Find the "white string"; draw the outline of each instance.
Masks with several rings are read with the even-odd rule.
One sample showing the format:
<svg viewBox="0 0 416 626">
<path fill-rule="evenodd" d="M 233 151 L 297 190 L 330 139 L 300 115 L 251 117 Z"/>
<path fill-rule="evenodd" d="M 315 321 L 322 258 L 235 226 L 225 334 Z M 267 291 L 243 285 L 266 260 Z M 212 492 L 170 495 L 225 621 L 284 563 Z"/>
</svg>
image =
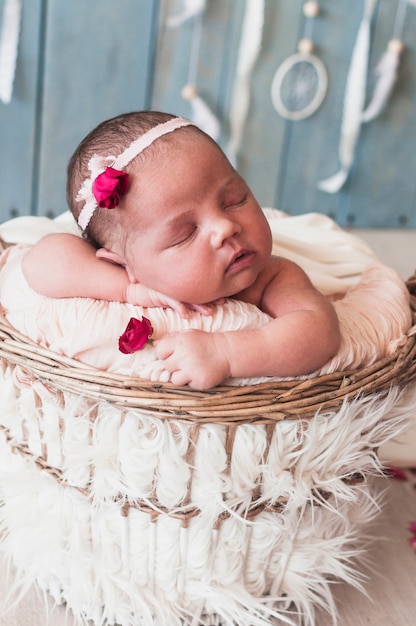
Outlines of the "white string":
<svg viewBox="0 0 416 626">
<path fill-rule="evenodd" d="M 253 68 L 260 52 L 264 21 L 264 0 L 246 0 L 246 6 L 239 51 L 239 55 L 235 82 L 230 110 L 230 126 L 231 130 L 227 153 L 231 162 L 235 165 L 242 140 L 243 131 L 249 108 L 250 92 L 250 79 Z"/>
<path fill-rule="evenodd" d="M 196 84 L 197 75 L 200 53 L 202 37 L 203 10 L 194 16 L 193 21 L 194 22 L 192 35 L 190 57 L 188 72 L 188 79 L 187 84 L 195 86 Z"/>
<path fill-rule="evenodd" d="M 358 32 L 349 70 L 344 101 L 344 107 L 339 148 L 340 170 L 334 175 L 320 182 L 318 186 L 321 190 L 331 193 L 336 193 L 341 189 L 348 177 L 353 160 L 356 143 L 359 136 L 365 99 L 365 95 L 367 79 L 367 72 L 370 44 L 370 29 L 371 21 L 377 0 L 365 0 L 365 6 L 362 20 Z"/>
<path fill-rule="evenodd" d="M 0 39 L 0 99 L 3 103 L 7 104 L 11 101 L 16 68 L 20 29 L 21 17 L 21 0 L 6 0 L 3 10 L 2 29 Z"/>
<path fill-rule="evenodd" d="M 183 97 L 189 101 L 192 111 L 191 118 L 193 123 L 210 136 L 213 140 L 218 141 L 221 129 L 219 119 L 213 112 L 205 101 L 199 96 L 194 88 L 185 87 L 183 91 Z M 185 95 L 187 91 L 189 95 Z"/>
<path fill-rule="evenodd" d="M 308 39 L 312 41 L 313 37 L 313 33 L 314 29 L 315 21 L 316 16 L 305 16 L 304 21 L 303 34 L 302 38 Z"/>
<path fill-rule="evenodd" d="M 406 16 L 407 4 L 408 0 L 399 0 L 395 21 L 393 32 L 393 39 L 401 39 L 404 28 L 405 16 Z"/>
</svg>

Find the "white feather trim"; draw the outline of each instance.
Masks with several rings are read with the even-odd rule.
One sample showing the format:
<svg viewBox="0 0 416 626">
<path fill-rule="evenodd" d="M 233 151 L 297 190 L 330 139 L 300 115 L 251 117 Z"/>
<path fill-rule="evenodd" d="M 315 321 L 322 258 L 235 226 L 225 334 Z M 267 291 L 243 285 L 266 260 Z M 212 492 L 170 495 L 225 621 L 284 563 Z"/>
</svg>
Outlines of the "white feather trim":
<svg viewBox="0 0 416 626">
<path fill-rule="evenodd" d="M 16 583 L 23 592 L 33 584 L 50 591 L 58 602 L 65 601 L 78 620 L 91 619 L 96 626 L 116 624 L 130 626 L 211 624 L 217 617 L 222 624 L 237 623 L 241 626 L 270 626 L 274 619 L 296 625 L 302 615 L 306 624 L 312 626 L 317 605 L 336 615 L 330 588 L 335 578 L 360 587 L 363 582 L 357 562 L 368 539 L 365 529 L 378 513 L 369 478 L 381 471 L 376 448 L 402 430 L 406 416 L 416 410 L 416 392 L 400 395 L 396 388 L 385 397 L 369 396 L 344 403 L 339 411 L 324 415 L 317 413 L 313 419 L 278 422 L 271 433 L 265 426 L 248 424 L 229 430 L 220 425 L 201 424 L 197 438 L 192 425 L 160 420 L 136 412 L 111 409 L 103 402 L 92 408 L 75 396 L 66 393 L 63 403 L 39 383 L 37 391 L 42 394 L 42 406 L 36 400 L 36 390 L 28 386 L 22 376 L 13 378 L 6 372 L 0 383 L 3 406 L 0 437 L 0 506 L 1 552 L 17 571 Z M 137 498 L 147 503 L 156 493 L 159 505 L 178 511 L 194 507 L 200 512 L 186 521 L 163 514 L 152 516 L 134 507 Z M 12 387 L 20 379 L 20 399 L 16 402 Z M 248 513 L 254 497 L 259 508 L 254 518 Z M 358 473 L 364 481 L 354 485 Z"/>
<path fill-rule="evenodd" d="M 389 46 L 382 56 L 376 68 L 377 81 L 372 98 L 362 115 L 362 122 L 369 122 L 376 118 L 382 111 L 386 105 L 391 93 L 397 77 L 397 73 L 400 57 L 400 51 L 399 47 Z"/>
<path fill-rule="evenodd" d="M 365 98 L 365 94 L 367 78 L 367 67 L 370 48 L 371 30 L 371 20 L 376 4 L 376 0 L 365 0 L 363 17 L 358 31 L 349 69 L 344 100 L 339 149 L 340 170 L 332 176 L 318 183 L 318 188 L 329 193 L 335 193 L 339 191 L 347 180 L 354 157 L 355 147 L 359 137 Z"/>
</svg>

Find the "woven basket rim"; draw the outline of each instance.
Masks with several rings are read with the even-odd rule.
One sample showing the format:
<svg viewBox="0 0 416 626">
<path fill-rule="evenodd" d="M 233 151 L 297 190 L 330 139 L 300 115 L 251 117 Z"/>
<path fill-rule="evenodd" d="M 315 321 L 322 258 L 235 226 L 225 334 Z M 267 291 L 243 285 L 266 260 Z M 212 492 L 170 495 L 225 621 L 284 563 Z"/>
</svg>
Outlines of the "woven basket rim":
<svg viewBox="0 0 416 626">
<path fill-rule="evenodd" d="M 244 386 L 231 386 L 223 385 L 204 391 L 199 391 L 166 383 L 161 383 L 104 371 L 59 354 L 39 345 L 12 327 L 0 308 L 0 358 L 5 368 L 18 366 L 34 380 L 38 379 L 58 394 L 69 392 L 87 399 L 94 404 L 104 400 L 121 409 L 139 409 L 144 413 L 155 417 L 196 422 L 200 421 L 235 425 L 248 422 L 266 424 L 288 419 L 311 418 L 318 412 L 325 413 L 337 412 L 344 401 L 364 395 L 385 394 L 393 387 L 405 388 L 416 376 L 416 274 L 406 282 L 410 295 L 410 305 L 413 322 L 406 341 L 394 354 L 381 358 L 371 365 L 355 370 L 344 370 L 312 378 L 271 381 Z"/>
</svg>

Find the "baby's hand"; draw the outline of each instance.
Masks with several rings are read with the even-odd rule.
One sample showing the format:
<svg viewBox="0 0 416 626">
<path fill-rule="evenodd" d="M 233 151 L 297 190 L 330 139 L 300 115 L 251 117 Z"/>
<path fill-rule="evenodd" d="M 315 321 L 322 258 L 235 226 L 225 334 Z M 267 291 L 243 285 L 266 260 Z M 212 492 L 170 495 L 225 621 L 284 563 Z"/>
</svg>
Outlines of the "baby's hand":
<svg viewBox="0 0 416 626">
<path fill-rule="evenodd" d="M 165 368 L 171 373 L 171 381 L 177 385 L 188 385 L 192 388 L 202 390 L 211 388 L 219 384 L 230 376 L 230 368 L 221 339 L 222 333 L 212 333 L 196 330 L 190 330 L 179 333 L 172 333 L 154 342 L 157 356 L 164 361 Z"/>
<path fill-rule="evenodd" d="M 183 318 L 188 319 L 190 309 L 205 315 L 211 315 L 213 311 L 213 305 L 207 304 L 200 304 L 196 305 L 184 303 L 163 294 L 157 291 L 147 287 L 140 283 L 135 283 L 129 282 L 126 288 L 125 301 L 131 304 L 135 304 L 147 307 L 153 307 L 170 308 L 176 311 Z"/>
</svg>

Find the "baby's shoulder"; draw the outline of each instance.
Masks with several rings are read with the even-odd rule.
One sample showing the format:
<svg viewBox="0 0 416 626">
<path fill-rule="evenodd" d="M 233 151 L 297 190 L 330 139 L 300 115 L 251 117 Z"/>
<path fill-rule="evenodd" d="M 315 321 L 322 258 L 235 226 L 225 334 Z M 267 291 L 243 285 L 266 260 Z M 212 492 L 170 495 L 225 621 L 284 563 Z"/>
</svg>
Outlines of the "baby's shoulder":
<svg viewBox="0 0 416 626">
<path fill-rule="evenodd" d="M 256 279 L 251 286 L 239 293 L 234 295 L 233 297 L 239 300 L 253 304 L 260 308 L 262 303 L 264 294 L 271 285 L 277 286 L 278 281 L 283 280 L 286 274 L 294 264 L 283 257 L 271 256 L 267 263 L 259 273 Z"/>
<path fill-rule="evenodd" d="M 266 268 L 262 281 L 262 289 L 263 297 L 267 295 L 268 297 L 289 291 L 309 289 L 313 287 L 309 278 L 303 269 L 296 263 L 284 257 L 272 256 L 268 268 Z"/>
<path fill-rule="evenodd" d="M 268 283 L 274 280 L 280 281 L 295 277 L 304 277 L 305 273 L 299 265 L 292 261 L 284 257 L 273 255 L 264 271 L 264 275 Z"/>
</svg>

